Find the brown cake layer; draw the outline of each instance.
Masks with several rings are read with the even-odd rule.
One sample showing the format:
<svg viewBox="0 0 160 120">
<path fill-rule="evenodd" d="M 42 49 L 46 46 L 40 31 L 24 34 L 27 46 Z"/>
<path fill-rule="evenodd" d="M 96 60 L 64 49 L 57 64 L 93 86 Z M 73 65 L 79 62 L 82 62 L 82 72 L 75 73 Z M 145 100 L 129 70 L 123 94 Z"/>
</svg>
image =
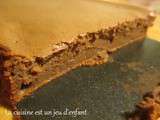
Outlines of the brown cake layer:
<svg viewBox="0 0 160 120">
<path fill-rule="evenodd" d="M 96 0 L 68 0 L 70 1 L 62 0 L 45 0 L 47 1 L 39 0 L 38 4 L 35 0 L 29 0 L 25 1 L 19 0 L 2 0 L 0 4 L 0 26 L 0 63 L 0 95 L 2 100 L 13 105 L 19 101 L 25 96 L 28 95 L 43 85 L 76 67 L 84 65 L 92 65 L 104 63 L 108 60 L 108 56 L 114 51 L 130 43 L 144 39 L 146 35 L 147 29 L 152 23 L 155 17 L 152 13 L 144 9 L 136 7 L 109 3 Z"/>
</svg>

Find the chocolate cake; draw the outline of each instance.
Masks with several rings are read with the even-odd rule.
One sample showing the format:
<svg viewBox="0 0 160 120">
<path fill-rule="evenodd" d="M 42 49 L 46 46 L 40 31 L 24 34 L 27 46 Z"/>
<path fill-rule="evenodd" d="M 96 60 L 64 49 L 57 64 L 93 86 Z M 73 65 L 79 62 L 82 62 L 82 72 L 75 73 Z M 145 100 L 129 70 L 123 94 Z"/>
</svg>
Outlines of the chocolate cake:
<svg viewBox="0 0 160 120">
<path fill-rule="evenodd" d="M 79 66 L 100 64 L 105 62 L 108 60 L 108 56 L 114 51 L 126 45 L 136 41 L 142 40 L 146 37 L 147 28 L 151 26 L 155 17 L 154 14 L 145 9 L 137 7 L 124 5 L 114 4 L 98 0 L 38 0 L 38 4 L 36 0 L 1 0 L 0 5 L 0 94 L 1 100 L 14 105 L 23 98 L 50 81 Z"/>
</svg>

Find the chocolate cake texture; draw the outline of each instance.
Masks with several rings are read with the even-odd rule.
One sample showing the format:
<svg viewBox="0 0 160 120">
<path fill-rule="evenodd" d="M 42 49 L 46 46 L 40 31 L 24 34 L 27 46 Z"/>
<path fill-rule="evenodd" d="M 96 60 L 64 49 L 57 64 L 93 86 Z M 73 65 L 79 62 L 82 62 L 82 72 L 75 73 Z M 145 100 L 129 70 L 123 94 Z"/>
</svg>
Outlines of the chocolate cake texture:
<svg viewBox="0 0 160 120">
<path fill-rule="evenodd" d="M 0 78 L 0 94 L 1 100 L 14 105 L 26 96 L 50 81 L 79 66 L 100 64 L 107 62 L 109 55 L 114 51 L 126 45 L 136 41 L 142 40 L 146 37 L 147 28 L 152 25 L 155 15 L 151 12 L 145 9 L 133 6 L 115 4 L 98 0 L 44 0 L 38 0 L 38 4 L 36 0 L 1 0 L 0 5 Z"/>
</svg>

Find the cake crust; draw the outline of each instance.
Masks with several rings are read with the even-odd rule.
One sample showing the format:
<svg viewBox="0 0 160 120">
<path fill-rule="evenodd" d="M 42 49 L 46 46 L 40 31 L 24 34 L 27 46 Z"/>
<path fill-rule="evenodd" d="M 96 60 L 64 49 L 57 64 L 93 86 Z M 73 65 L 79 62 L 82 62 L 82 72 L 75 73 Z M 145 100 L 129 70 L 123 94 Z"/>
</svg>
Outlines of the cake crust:
<svg viewBox="0 0 160 120">
<path fill-rule="evenodd" d="M 68 0 L 70 1 L 62 0 L 47 0 L 44 2 L 43 0 L 39 0 L 37 5 L 36 0 L 29 0 L 25 1 L 19 0 L 1 0 L 0 7 L 0 15 L 1 13 L 0 20 L 0 44 L 4 45 L 14 53 L 12 54 L 21 55 L 32 59 L 36 59 L 33 57 L 45 57 L 52 53 L 55 46 L 56 50 L 56 44 L 63 42 L 67 42 L 69 43 L 74 41 L 78 35 L 83 34 L 89 32 L 89 33 L 98 32 L 98 30 L 105 29 L 116 26 L 127 21 L 132 21 L 138 18 L 141 19 L 147 19 L 148 15 L 148 10 L 136 7 L 130 6 L 113 4 L 108 2 L 104 2 L 100 0 Z"/>
</svg>

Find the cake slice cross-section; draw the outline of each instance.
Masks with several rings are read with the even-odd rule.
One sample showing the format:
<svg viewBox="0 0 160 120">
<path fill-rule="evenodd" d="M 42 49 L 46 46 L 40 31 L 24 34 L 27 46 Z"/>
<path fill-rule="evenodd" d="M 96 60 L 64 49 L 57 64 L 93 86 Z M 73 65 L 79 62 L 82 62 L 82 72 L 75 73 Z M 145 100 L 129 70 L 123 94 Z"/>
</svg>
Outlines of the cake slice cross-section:
<svg viewBox="0 0 160 120">
<path fill-rule="evenodd" d="M 107 62 L 108 56 L 118 49 L 128 44 L 142 40 L 146 37 L 147 28 L 152 25 L 155 17 L 153 13 L 143 8 L 126 5 L 115 4 L 98 0 L 37 0 L 26 0 L 1 0 L 0 5 L 0 94 L 1 100 L 14 105 L 28 95 L 49 82 L 69 71 L 80 66 L 100 64 Z"/>
</svg>

